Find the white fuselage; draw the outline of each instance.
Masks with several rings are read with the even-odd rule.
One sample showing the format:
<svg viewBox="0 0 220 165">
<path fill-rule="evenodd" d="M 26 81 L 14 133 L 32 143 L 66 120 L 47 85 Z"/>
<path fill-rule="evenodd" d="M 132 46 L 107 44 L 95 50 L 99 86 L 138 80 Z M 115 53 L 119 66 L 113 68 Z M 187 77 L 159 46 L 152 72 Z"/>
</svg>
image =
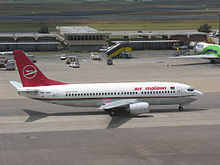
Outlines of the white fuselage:
<svg viewBox="0 0 220 165">
<path fill-rule="evenodd" d="M 82 84 L 56 85 L 51 86 L 29 87 L 18 89 L 18 93 L 24 96 L 34 99 L 56 104 L 70 106 L 96 107 L 113 101 L 129 99 L 134 99 L 138 102 L 147 102 L 151 105 L 158 105 L 181 104 L 187 104 L 191 102 L 196 100 L 196 97 L 202 95 L 202 93 L 196 90 L 192 90 L 190 86 L 183 84 L 179 83 L 159 82 L 139 82 L 137 83 L 104 83 Z M 29 89 L 32 92 L 28 92 Z"/>
</svg>

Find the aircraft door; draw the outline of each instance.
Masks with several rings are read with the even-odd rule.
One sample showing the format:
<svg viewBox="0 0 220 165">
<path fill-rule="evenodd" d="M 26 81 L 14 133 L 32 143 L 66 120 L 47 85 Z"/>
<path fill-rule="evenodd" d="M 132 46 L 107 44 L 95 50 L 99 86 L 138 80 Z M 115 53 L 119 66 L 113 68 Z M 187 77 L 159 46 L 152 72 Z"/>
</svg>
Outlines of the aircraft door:
<svg viewBox="0 0 220 165">
<path fill-rule="evenodd" d="M 177 89 L 177 95 L 180 95 L 178 96 L 182 95 L 182 90 L 179 86 Z"/>
</svg>

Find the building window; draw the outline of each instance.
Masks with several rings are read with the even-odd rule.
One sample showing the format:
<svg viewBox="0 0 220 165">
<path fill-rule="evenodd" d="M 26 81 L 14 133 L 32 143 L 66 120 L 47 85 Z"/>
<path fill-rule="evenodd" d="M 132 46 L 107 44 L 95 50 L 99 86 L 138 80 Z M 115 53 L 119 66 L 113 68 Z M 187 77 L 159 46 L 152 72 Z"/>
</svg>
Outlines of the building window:
<svg viewBox="0 0 220 165">
<path fill-rule="evenodd" d="M 68 40 L 73 40 L 73 36 L 68 36 L 68 38 L 67 36 Z"/>
</svg>

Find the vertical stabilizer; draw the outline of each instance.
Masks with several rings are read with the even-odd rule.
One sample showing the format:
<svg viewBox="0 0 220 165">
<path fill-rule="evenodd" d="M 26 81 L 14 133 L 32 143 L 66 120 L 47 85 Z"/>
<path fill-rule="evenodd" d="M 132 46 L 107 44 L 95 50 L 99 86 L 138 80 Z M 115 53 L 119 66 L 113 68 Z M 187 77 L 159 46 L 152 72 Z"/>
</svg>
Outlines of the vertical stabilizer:
<svg viewBox="0 0 220 165">
<path fill-rule="evenodd" d="M 20 76 L 23 87 L 27 87 L 42 86 L 59 85 L 63 85 L 67 83 L 64 83 L 60 82 L 49 79 L 41 72 L 35 64 L 33 64 L 31 60 L 24 54 L 22 50 L 14 50 L 13 52 L 14 56 Z"/>
</svg>

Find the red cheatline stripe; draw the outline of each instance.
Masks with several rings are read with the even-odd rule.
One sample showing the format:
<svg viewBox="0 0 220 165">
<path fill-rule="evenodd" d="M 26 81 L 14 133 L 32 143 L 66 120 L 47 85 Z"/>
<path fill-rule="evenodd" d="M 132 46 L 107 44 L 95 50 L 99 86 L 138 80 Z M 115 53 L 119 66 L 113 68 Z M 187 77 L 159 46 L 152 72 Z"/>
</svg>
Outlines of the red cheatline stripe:
<svg viewBox="0 0 220 165">
<path fill-rule="evenodd" d="M 196 96 L 194 95 L 188 95 L 186 96 L 169 96 L 153 97 L 116 97 L 102 98 L 103 97 L 99 98 L 33 98 L 31 99 L 42 100 L 59 100 L 61 101 L 74 100 L 72 101 L 77 100 L 95 100 L 110 99 L 142 99 L 147 98 L 145 99 L 150 98 L 176 98 L 183 97 Z"/>
</svg>

